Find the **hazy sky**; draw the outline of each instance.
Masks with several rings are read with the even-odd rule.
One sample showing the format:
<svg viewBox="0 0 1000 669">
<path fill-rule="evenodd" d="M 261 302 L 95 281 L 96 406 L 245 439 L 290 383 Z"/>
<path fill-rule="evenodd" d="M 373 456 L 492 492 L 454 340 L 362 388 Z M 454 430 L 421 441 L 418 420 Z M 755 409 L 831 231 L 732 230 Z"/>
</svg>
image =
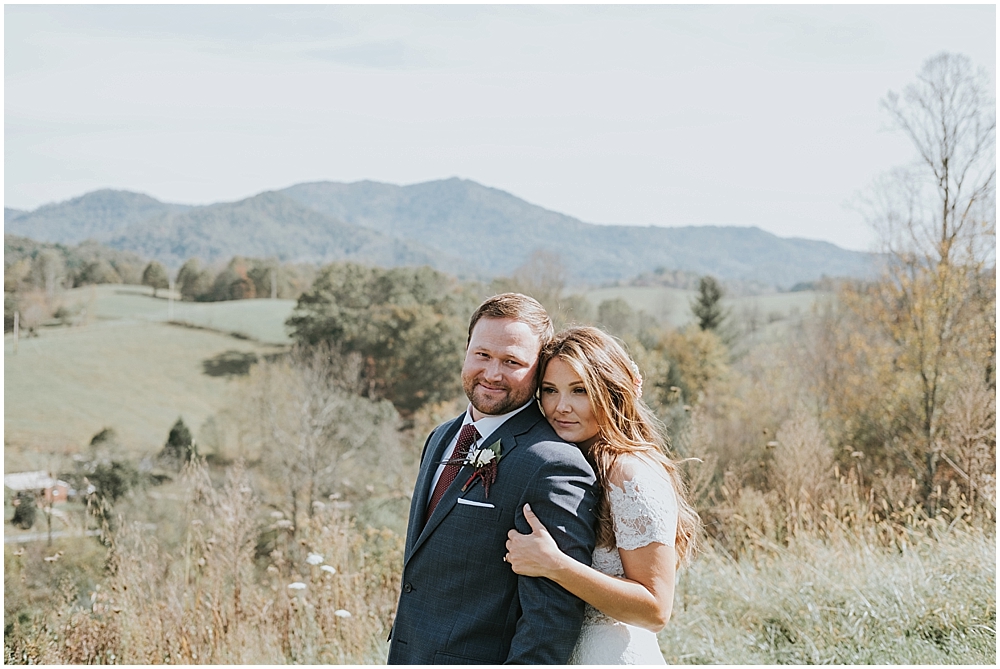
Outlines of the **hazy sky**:
<svg viewBox="0 0 1000 669">
<path fill-rule="evenodd" d="M 28 209 L 106 187 L 144 192 L 165 201 L 199 204 L 232 200 L 305 181 L 366 179 L 405 184 L 457 176 L 502 189 L 533 203 L 595 223 L 655 225 L 755 225 L 779 235 L 828 240 L 849 248 L 868 249 L 872 236 L 847 202 L 877 174 L 914 156 L 903 136 L 888 131 L 878 100 L 910 82 L 926 59 L 943 50 L 967 54 L 995 80 L 996 6 L 373 6 L 6 6 L 5 11 L 5 206 Z"/>
</svg>

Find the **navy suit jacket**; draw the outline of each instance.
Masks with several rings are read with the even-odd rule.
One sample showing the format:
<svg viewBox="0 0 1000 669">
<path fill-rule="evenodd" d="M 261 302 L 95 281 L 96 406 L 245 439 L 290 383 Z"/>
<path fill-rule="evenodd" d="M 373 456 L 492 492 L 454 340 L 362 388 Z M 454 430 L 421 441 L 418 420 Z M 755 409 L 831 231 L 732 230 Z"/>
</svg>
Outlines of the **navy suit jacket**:
<svg viewBox="0 0 1000 669">
<path fill-rule="evenodd" d="M 565 664 L 580 633 L 584 605 L 582 601 L 548 579 L 517 576 L 505 561 L 507 533 L 512 527 L 525 534 L 531 531 L 523 515 L 523 505 L 528 502 L 564 552 L 589 566 L 595 542 L 596 483 L 594 473 L 578 448 L 559 439 L 534 403 L 512 417 L 483 441 L 486 447 L 500 440 L 502 451 L 496 478 L 487 495 L 479 478 L 464 491 L 460 490 L 475 469 L 464 466 L 428 520 L 424 523 L 431 481 L 445 450 L 463 422 L 463 415 L 436 428 L 427 439 L 411 504 L 400 597 L 390 639 L 389 664 Z"/>
</svg>

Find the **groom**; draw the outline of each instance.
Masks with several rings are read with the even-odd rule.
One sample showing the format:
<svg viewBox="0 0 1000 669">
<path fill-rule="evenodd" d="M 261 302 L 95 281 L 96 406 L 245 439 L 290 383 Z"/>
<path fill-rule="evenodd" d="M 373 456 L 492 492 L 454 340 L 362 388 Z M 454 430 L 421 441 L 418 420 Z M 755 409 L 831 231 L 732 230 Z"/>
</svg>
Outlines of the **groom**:
<svg viewBox="0 0 1000 669">
<path fill-rule="evenodd" d="M 426 441 L 410 510 L 400 597 L 390 639 L 389 664 L 565 664 L 578 637 L 583 615 L 583 602 L 549 580 L 515 575 L 505 560 L 507 533 L 512 527 L 525 534 L 531 531 L 521 509 L 528 502 L 564 552 L 589 565 L 595 542 L 595 475 L 578 448 L 560 440 L 542 415 L 535 400 L 539 351 L 552 338 L 553 328 L 547 313 L 537 301 L 524 295 L 509 293 L 487 299 L 472 316 L 462 376 L 463 386 L 471 404 L 464 414 L 435 428 Z"/>
</svg>

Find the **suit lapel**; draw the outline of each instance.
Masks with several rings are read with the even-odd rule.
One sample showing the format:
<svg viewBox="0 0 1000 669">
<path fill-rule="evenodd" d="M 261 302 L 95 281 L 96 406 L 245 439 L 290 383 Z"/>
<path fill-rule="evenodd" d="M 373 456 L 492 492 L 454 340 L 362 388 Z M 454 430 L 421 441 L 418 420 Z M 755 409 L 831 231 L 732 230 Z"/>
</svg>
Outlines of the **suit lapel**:
<svg viewBox="0 0 1000 669">
<path fill-rule="evenodd" d="M 405 555 L 407 559 L 414 549 L 419 533 L 413 532 L 414 528 L 422 528 L 430 493 L 430 485 L 439 464 L 443 459 L 445 450 L 459 429 L 464 419 L 464 413 L 445 426 L 432 438 L 427 448 L 418 476 L 410 509 L 409 526 L 410 531 L 407 536 Z"/>
<path fill-rule="evenodd" d="M 411 543 L 408 536 L 408 545 L 404 562 L 408 562 L 412 556 L 442 522 L 456 505 L 458 498 L 464 494 L 461 489 L 464 484 L 475 471 L 474 467 L 467 465 L 460 470 L 454 482 L 445 493 L 420 533 Z M 487 446 L 500 440 L 502 445 L 502 458 L 499 464 L 497 483 L 501 483 L 503 479 L 503 460 L 518 446 L 517 437 L 531 429 L 538 421 L 544 419 L 536 404 L 525 409 L 508 420 L 485 440 Z M 420 500 L 415 499 L 411 506 L 410 527 L 414 527 L 414 517 L 419 523 L 426 510 L 429 493 L 430 482 L 435 469 L 424 467 L 421 473 L 422 486 L 418 485 Z M 434 467 L 442 461 L 444 449 L 454 436 L 463 421 L 461 417 L 444 431 L 446 436 L 434 451 Z M 475 485 L 480 484 L 477 478 Z"/>
</svg>

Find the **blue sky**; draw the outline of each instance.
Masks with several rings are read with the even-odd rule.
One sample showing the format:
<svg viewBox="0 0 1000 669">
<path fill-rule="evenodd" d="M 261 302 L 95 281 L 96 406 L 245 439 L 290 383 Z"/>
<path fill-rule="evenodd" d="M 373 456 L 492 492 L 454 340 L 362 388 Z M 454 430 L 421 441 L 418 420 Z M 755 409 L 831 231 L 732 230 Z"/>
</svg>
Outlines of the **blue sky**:
<svg viewBox="0 0 1000 669">
<path fill-rule="evenodd" d="M 303 181 L 367 179 L 402 184 L 459 176 L 510 192 L 533 203 L 595 223 L 653 225 L 755 225 L 779 235 L 828 240 L 848 248 L 869 249 L 874 237 L 848 203 L 881 172 L 914 159 L 905 138 L 888 130 L 878 100 L 909 83 L 927 58 L 943 50 L 967 54 L 995 83 L 996 27 L 995 5 L 769 6 L 379 6 L 239 6 L 5 6 L 5 206 L 28 209 L 106 187 L 145 192 L 161 200 L 197 204 L 234 200 Z"/>
</svg>

